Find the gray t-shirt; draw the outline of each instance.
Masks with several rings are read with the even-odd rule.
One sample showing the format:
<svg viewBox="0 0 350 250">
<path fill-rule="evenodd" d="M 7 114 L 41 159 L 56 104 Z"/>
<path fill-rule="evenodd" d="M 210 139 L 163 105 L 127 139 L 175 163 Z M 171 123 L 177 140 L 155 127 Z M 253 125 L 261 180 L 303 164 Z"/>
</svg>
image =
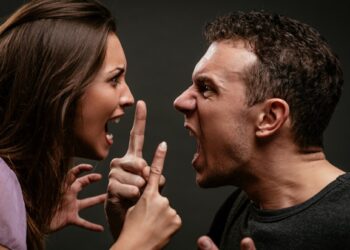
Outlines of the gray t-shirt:
<svg viewBox="0 0 350 250">
<path fill-rule="evenodd" d="M 338 250 L 350 249 L 350 172 L 340 176 L 313 197 L 301 204 L 287 208 L 275 210 L 262 210 L 258 208 L 251 202 L 243 191 L 238 189 L 230 196 L 218 212 L 212 225 L 209 235 L 220 248 L 220 250 L 229 250 L 240 249 L 239 245 L 242 238 L 247 236 L 252 237 L 258 250 L 305 250 L 303 249 L 312 250 Z"/>
<path fill-rule="evenodd" d="M 15 174 L 0 157 L 0 245 L 12 250 L 27 250 L 26 239 L 26 232 L 27 228 L 26 219 L 26 213 L 24 201 L 20 185 L 17 178 Z"/>
</svg>

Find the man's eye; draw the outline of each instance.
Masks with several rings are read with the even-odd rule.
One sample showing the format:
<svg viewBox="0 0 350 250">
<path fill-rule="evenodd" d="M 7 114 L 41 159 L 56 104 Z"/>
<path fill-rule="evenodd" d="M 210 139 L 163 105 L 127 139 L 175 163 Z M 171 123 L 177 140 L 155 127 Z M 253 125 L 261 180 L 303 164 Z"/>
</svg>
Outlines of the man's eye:
<svg viewBox="0 0 350 250">
<path fill-rule="evenodd" d="M 211 93 L 213 90 L 208 84 L 203 81 L 204 82 L 199 82 L 198 86 L 197 84 L 199 92 L 205 97 L 209 97 Z"/>
</svg>

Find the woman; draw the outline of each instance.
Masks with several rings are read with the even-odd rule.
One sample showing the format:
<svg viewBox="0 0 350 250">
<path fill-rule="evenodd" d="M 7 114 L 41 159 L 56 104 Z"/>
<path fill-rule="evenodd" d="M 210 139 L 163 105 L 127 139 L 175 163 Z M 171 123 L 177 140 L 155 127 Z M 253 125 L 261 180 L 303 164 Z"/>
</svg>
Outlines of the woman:
<svg viewBox="0 0 350 250">
<path fill-rule="evenodd" d="M 126 61 L 122 47 L 116 33 L 116 26 L 110 13 L 103 5 L 91 0 L 34 0 L 22 6 L 0 26 L 0 187 L 3 191 L 0 200 L 0 221 L 3 225 L 0 230 L 0 249 L 44 249 L 44 235 L 59 229 L 68 224 L 76 224 L 94 230 L 101 230 L 100 226 L 85 221 L 78 216 L 79 209 L 105 201 L 104 195 L 81 201 L 76 200 L 78 191 L 84 186 L 99 179 L 100 175 L 92 174 L 80 178 L 76 177 L 81 171 L 90 170 L 91 166 L 83 165 L 72 168 L 72 158 L 76 156 L 99 160 L 106 157 L 113 142 L 113 137 L 108 131 L 108 123 L 117 121 L 124 115 L 124 109 L 134 103 L 133 97 L 125 81 Z M 151 213 L 143 215 L 144 199 L 140 200 L 128 213 L 123 228 L 127 228 L 115 245 L 116 249 L 147 249 L 134 244 L 140 233 L 134 235 L 138 225 L 135 220 L 153 221 L 143 217 L 156 215 Z M 158 232 L 156 246 L 161 247 L 164 243 L 180 226 L 180 219 L 169 205 L 161 210 L 166 222 L 159 226 L 167 226 L 166 235 Z M 156 200 L 166 199 L 155 192 L 154 179 L 149 191 L 143 194 Z M 158 149 L 156 155 L 160 152 L 165 157 L 165 147 L 163 143 Z M 126 240 L 131 233 L 134 241 L 132 245 Z M 154 165 L 161 170 L 163 164 L 161 160 Z M 149 178 L 158 179 L 156 175 Z M 148 195 L 154 192 L 158 195 Z"/>
</svg>

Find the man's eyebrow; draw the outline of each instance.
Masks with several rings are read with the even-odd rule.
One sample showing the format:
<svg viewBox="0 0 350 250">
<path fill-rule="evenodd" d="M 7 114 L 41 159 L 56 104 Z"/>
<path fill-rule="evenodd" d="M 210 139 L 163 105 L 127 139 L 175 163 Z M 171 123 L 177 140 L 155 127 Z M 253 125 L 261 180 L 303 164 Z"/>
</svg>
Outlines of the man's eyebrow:
<svg viewBox="0 0 350 250">
<path fill-rule="evenodd" d="M 213 82 L 213 79 L 208 76 L 204 75 L 197 75 L 196 77 L 195 75 L 193 79 L 196 83 L 196 81 L 205 82 Z"/>
<path fill-rule="evenodd" d="M 212 78 L 209 76 L 205 74 L 201 73 L 198 73 L 192 76 L 193 81 L 194 80 L 198 80 L 202 81 L 206 80 L 208 81 L 212 81 Z"/>
</svg>

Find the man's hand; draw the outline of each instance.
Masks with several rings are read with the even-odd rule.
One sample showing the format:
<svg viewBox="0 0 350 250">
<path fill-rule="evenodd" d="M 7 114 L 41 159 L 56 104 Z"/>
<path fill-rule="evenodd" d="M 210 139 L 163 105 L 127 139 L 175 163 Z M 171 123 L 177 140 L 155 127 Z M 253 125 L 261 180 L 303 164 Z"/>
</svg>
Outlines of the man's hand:
<svg viewBox="0 0 350 250">
<path fill-rule="evenodd" d="M 256 248 L 253 240 L 249 237 L 246 237 L 242 239 L 241 244 L 241 250 L 256 250 Z"/>
<path fill-rule="evenodd" d="M 206 236 L 201 236 L 197 241 L 198 250 L 218 250 L 218 248 L 215 244 L 211 239 L 210 237 Z"/>
<path fill-rule="evenodd" d="M 150 168 L 147 163 L 143 158 L 142 154 L 147 114 L 146 105 L 143 101 L 137 101 L 133 127 L 130 133 L 129 146 L 126 154 L 121 158 L 116 158 L 112 160 L 110 165 L 109 182 L 107 192 L 108 197 L 106 201 L 105 208 L 108 220 L 113 237 L 118 237 L 127 211 L 130 207 L 134 205 L 140 197 L 150 174 Z M 160 184 L 164 186 L 165 179 L 162 175 L 160 179 Z"/>
<path fill-rule="evenodd" d="M 144 191 L 137 203 L 129 209 L 126 215 L 125 222 L 122 231 L 118 240 L 112 247 L 112 249 L 121 249 L 125 250 L 134 249 L 140 249 L 151 250 L 162 249 L 169 241 L 171 237 L 181 226 L 181 219 L 175 210 L 170 207 L 168 199 L 160 195 L 159 190 L 159 185 L 164 163 L 167 147 L 165 141 L 157 147 L 150 171 L 149 179 Z"/>
<path fill-rule="evenodd" d="M 79 200 L 78 197 L 78 193 L 86 186 L 94 182 L 98 181 L 103 177 L 99 174 L 94 173 L 79 177 L 78 177 L 81 172 L 86 171 L 90 171 L 93 167 L 87 164 L 80 164 L 71 169 L 68 174 L 66 185 L 66 190 L 63 197 L 58 209 L 51 222 L 49 230 L 51 232 L 56 231 L 68 225 L 75 225 L 94 231 L 103 231 L 103 226 L 93 223 L 84 219 L 79 216 L 79 211 L 85 208 L 93 206 L 104 202 L 106 198 L 106 194 L 100 195 Z"/>
<path fill-rule="evenodd" d="M 207 236 L 202 236 L 198 239 L 197 243 L 198 247 L 199 250 L 218 250 L 218 248 L 212 240 Z M 246 238 L 243 238 L 240 245 L 240 249 L 243 250 L 256 250 L 254 243 L 252 239 L 248 237 L 244 237 Z"/>
</svg>

